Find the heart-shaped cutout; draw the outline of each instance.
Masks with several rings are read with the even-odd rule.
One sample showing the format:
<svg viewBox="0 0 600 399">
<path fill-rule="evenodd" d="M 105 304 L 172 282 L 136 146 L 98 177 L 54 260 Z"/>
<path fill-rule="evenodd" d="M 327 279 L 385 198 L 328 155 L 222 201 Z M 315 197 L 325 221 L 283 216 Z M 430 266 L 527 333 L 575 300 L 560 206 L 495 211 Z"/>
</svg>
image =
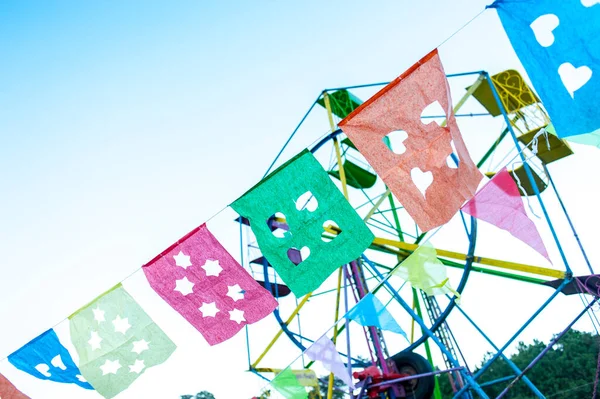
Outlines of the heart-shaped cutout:
<svg viewBox="0 0 600 399">
<path fill-rule="evenodd" d="M 267 224 L 273 235 L 277 238 L 284 238 L 288 234 L 292 234 L 287 231 L 289 228 L 285 222 L 287 217 L 281 212 L 277 212 L 267 219 Z"/>
<path fill-rule="evenodd" d="M 447 157 L 446 162 L 447 166 L 451 169 L 458 169 L 458 167 L 457 162 L 458 158 L 455 154 L 451 154 Z"/>
<path fill-rule="evenodd" d="M 64 364 L 60 355 L 58 355 L 51 360 L 51 364 L 55 367 L 60 369 L 64 371 L 65 369 L 66 371 L 66 367 Z"/>
<path fill-rule="evenodd" d="M 455 147 L 454 142 L 452 139 L 450 143 L 451 144 L 452 152 L 447 158 L 446 161 L 448 167 L 452 169 L 457 169 L 459 165 L 460 161 L 460 160 L 457 154 L 458 154 Z"/>
<path fill-rule="evenodd" d="M 330 235 L 333 234 L 339 235 L 341 232 L 340 228 L 335 221 L 331 220 L 327 220 L 327 221 L 323 223 L 324 234 L 325 233 Z M 331 240 L 330 238 L 323 236 L 322 235 L 321 240 L 325 242 L 330 242 Z"/>
<path fill-rule="evenodd" d="M 436 100 L 424 108 L 421 114 L 421 122 L 426 125 L 431 124 L 429 123 L 434 122 L 441 126 L 447 116 L 446 112 L 438 101 Z"/>
<path fill-rule="evenodd" d="M 593 6 L 597 4 L 600 4 L 600 0 L 581 0 L 581 3 L 583 6 L 588 8 Z"/>
<path fill-rule="evenodd" d="M 294 265 L 298 265 L 304 261 L 309 257 L 310 253 L 310 250 L 306 245 L 299 250 L 298 249 L 293 247 L 289 249 L 288 248 L 287 254 L 288 258 Z"/>
<path fill-rule="evenodd" d="M 302 258 L 303 261 L 307 259 L 309 257 L 310 253 L 310 249 L 308 247 L 304 246 L 305 247 L 302 247 L 300 251 Z"/>
<path fill-rule="evenodd" d="M 43 363 L 35 366 L 35 369 L 39 372 L 46 377 L 51 377 L 51 373 L 49 373 L 50 368 L 47 364 L 43 364 Z"/>
<path fill-rule="evenodd" d="M 274 237 L 284 239 L 282 238 L 286 238 L 286 236 L 292 234 L 282 229 L 277 229 L 272 232 L 272 233 Z"/>
<path fill-rule="evenodd" d="M 407 131 L 402 130 L 396 130 L 391 132 L 382 138 L 383 141 L 389 149 L 396 154 L 401 155 L 406 151 L 406 147 L 403 143 L 408 137 Z"/>
<path fill-rule="evenodd" d="M 572 64 L 567 62 L 560 65 L 558 69 L 559 74 L 562 82 L 573 99 L 574 97 L 574 93 L 582 87 L 591 79 L 592 75 L 592 70 L 588 67 L 584 65 L 577 68 L 575 68 Z"/>
<path fill-rule="evenodd" d="M 433 175 L 431 171 L 423 172 L 420 168 L 416 167 L 411 170 L 411 177 L 414 183 L 423 196 L 424 198 L 426 195 L 426 191 L 431 185 L 433 181 Z"/>
<path fill-rule="evenodd" d="M 544 14 L 539 17 L 533 21 L 530 25 L 530 27 L 532 30 L 538 43 L 543 47 L 547 47 L 551 46 L 554 42 L 555 38 L 553 32 L 560 24 L 559 18 L 553 14 Z"/>
<path fill-rule="evenodd" d="M 299 211 L 306 209 L 310 212 L 314 212 L 318 207 L 318 202 L 315 196 L 309 190 L 300 196 L 295 202 L 296 208 Z"/>
</svg>

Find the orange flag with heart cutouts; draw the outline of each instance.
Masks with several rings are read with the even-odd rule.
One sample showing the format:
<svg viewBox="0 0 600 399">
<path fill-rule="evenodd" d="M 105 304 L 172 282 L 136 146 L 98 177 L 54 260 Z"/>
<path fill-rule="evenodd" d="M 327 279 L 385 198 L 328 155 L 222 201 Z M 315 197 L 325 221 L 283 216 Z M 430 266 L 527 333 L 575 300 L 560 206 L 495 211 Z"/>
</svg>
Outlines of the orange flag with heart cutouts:
<svg viewBox="0 0 600 399">
<path fill-rule="evenodd" d="M 426 231 L 448 222 L 459 209 L 463 203 L 473 197 L 482 176 L 471 159 L 464 143 L 453 112 L 451 97 L 444 70 L 436 49 L 434 50 L 345 118 L 339 125 L 391 190 L 418 225 L 421 230 Z M 447 124 L 439 124 L 431 119 L 421 119 L 424 109 L 437 102 L 446 116 Z M 388 134 L 402 130 L 407 136 L 400 147 L 393 148 L 395 152 L 386 146 L 383 140 Z"/>
</svg>

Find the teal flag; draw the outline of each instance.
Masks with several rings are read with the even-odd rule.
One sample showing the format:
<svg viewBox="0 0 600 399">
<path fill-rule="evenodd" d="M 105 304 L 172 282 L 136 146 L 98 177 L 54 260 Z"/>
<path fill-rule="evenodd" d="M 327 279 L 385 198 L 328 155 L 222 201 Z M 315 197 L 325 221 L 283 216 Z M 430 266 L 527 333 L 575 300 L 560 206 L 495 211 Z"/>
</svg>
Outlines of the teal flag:
<svg viewBox="0 0 600 399">
<path fill-rule="evenodd" d="M 308 395 L 306 389 L 302 386 L 301 386 L 292 370 L 288 368 L 279 373 L 271 382 L 271 386 L 277 390 L 284 398 L 289 399 L 307 399 Z"/>
<path fill-rule="evenodd" d="M 237 200 L 230 206 L 237 212 L 248 219 L 263 254 L 296 296 L 301 296 L 316 289 L 337 268 L 359 257 L 366 248 L 372 243 L 373 235 L 360 217 L 350 205 L 312 154 L 305 150 L 283 165 Z M 277 213 L 282 213 L 290 229 L 283 234 L 277 235 L 268 222 Z M 324 227 L 335 225 L 337 233 L 332 240 L 323 240 Z"/>
<path fill-rule="evenodd" d="M 567 137 L 568 141 L 580 144 L 588 145 L 600 148 L 600 130 L 591 133 L 580 135 Z"/>
<path fill-rule="evenodd" d="M 588 145 L 600 148 L 600 129 L 591 133 L 584 134 L 580 135 L 570 136 L 566 138 L 567 141 L 576 143 L 581 144 Z M 551 123 L 544 129 L 548 132 L 556 136 L 558 136 L 554 127 Z"/>
<path fill-rule="evenodd" d="M 368 293 L 347 313 L 346 317 L 357 322 L 358 323 L 363 326 L 370 326 L 400 334 L 407 338 L 406 334 L 398 324 L 389 311 L 385 307 L 372 293 Z"/>
<path fill-rule="evenodd" d="M 176 348 L 174 344 L 133 299 L 120 284 L 99 297 L 90 304 L 84 307 L 69 317 L 71 338 L 79 357 L 79 368 L 84 378 L 105 398 L 111 398 L 127 388 L 148 368 L 162 363 L 167 360 Z"/>
</svg>

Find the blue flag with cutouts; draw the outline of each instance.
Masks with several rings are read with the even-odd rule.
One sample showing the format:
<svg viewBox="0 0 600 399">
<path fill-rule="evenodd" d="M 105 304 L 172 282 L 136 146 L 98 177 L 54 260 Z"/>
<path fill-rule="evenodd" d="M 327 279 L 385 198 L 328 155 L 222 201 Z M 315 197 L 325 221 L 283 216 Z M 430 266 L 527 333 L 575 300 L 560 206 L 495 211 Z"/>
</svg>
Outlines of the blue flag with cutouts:
<svg viewBox="0 0 600 399">
<path fill-rule="evenodd" d="M 60 342 L 54 330 L 50 329 L 28 343 L 8 357 L 9 362 L 17 368 L 31 375 L 40 379 L 63 383 L 71 383 L 76 384 L 85 389 L 94 389 L 91 385 L 85 381 L 68 351 Z"/>
<path fill-rule="evenodd" d="M 363 326 L 370 326 L 400 334 L 407 338 L 406 334 L 398 324 L 391 314 L 379 300 L 372 293 L 368 293 L 351 309 L 349 311 L 346 316 L 348 319 L 353 320 Z"/>
<path fill-rule="evenodd" d="M 600 86 L 600 3 L 596 0 L 497 0 L 489 7 L 497 9 L 501 21 L 510 41 L 548 112 L 559 137 L 563 137 L 592 133 L 600 128 L 600 114 L 597 103 Z"/>
</svg>

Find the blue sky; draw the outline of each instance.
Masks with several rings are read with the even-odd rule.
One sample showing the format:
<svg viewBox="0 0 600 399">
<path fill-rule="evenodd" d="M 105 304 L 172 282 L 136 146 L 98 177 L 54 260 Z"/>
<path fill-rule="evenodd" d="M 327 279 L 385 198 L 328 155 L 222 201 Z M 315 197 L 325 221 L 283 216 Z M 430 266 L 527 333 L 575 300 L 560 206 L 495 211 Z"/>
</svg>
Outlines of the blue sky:
<svg viewBox="0 0 600 399">
<path fill-rule="evenodd" d="M 242 194 L 259 179 L 302 115 L 323 88 L 391 80 L 445 39 L 484 8 L 485 1 L 274 2 L 270 1 L 243 2 L 153 1 L 116 2 L 36 1 L 4 1 L 0 6 L 0 178 L 3 188 L 0 198 L 0 248 L 1 252 L 0 359 L 94 298 Z M 154 393 L 165 397 L 205 389 L 213 390 L 218 398 L 252 396 L 262 383 L 243 371 L 246 363 L 243 336 L 221 347 L 207 348 L 199 336 L 143 286 L 143 277 L 137 274 L 130 285 L 142 304 L 155 308 L 150 315 L 163 325 L 182 349 L 170 365 L 152 370 L 118 398 L 137 398 Z M 509 68 L 521 68 L 493 10 L 489 10 L 439 49 L 447 73 L 485 69 L 493 73 Z M 598 218 L 585 212 L 593 207 L 598 188 L 577 171 L 597 168 L 596 149 L 575 146 L 577 154 L 555 167 L 557 181 L 566 186 L 565 203 L 579 206 L 572 212 L 585 244 L 591 247 Z M 33 396 L 44 391 L 44 398 L 81 397 L 78 390 L 27 379 L 0 361 L 0 370 Z M 524 306 L 515 326 L 527 316 L 529 298 L 534 305 L 551 292 L 507 285 L 498 295 L 513 307 Z M 235 256 L 239 252 L 232 213 L 226 211 L 213 221 L 215 231 Z M 495 138 L 496 130 L 482 132 L 479 125 L 468 125 L 463 132 L 469 148 L 477 154 Z M 312 142 L 329 128 L 324 117 L 302 132 L 284 158 Z M 527 337 L 547 338 L 566 323 L 568 317 L 547 319 Z M 215 363 L 232 374 L 225 377 L 211 375 L 206 358 L 224 359 Z M 503 251 L 491 238 L 484 255 L 502 257 Z M 543 263 L 535 254 L 509 253 L 516 260 Z M 465 295 L 465 302 L 484 317 L 486 310 Z M 481 279 L 481 290 L 473 290 L 472 299 L 484 294 L 490 281 Z M 512 334 L 510 326 L 496 336 L 500 342 Z M 490 330 L 505 313 L 497 313 L 489 322 Z M 485 349 L 473 349 L 473 361 L 480 359 Z M 530 292 L 513 300 L 507 292 Z M 588 248 L 592 260 L 600 257 L 596 248 Z M 270 320 L 259 331 L 272 331 L 274 324 Z M 578 304 L 569 300 L 556 313 Z M 169 378 L 170 384 L 159 384 L 160 377 Z M 244 381 L 231 387 L 229 378 Z"/>
</svg>

